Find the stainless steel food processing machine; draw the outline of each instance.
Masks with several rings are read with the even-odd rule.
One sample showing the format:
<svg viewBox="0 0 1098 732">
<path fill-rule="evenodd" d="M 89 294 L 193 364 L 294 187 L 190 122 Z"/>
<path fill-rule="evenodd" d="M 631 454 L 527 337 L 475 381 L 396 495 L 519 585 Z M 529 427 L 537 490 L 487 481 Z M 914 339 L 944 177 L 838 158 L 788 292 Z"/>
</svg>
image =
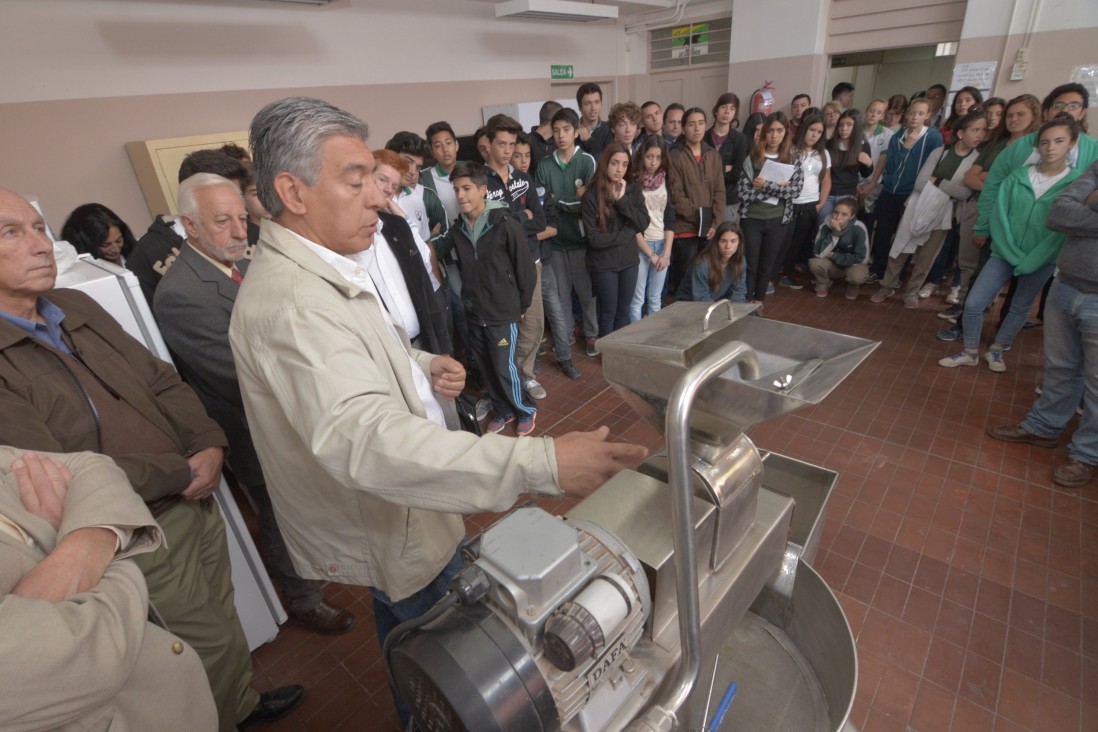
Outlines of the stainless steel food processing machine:
<svg viewBox="0 0 1098 732">
<path fill-rule="evenodd" d="M 469 563 L 448 599 L 425 624 L 403 635 L 387 655 L 393 678 L 421 730 L 517 731 L 538 730 L 709 730 L 825 732 L 854 729 L 848 720 L 858 678 L 854 640 L 838 601 L 812 567 L 836 473 L 782 455 L 760 453 L 744 431 L 757 423 L 823 400 L 878 344 L 862 339 L 752 316 L 755 305 L 677 303 L 598 341 L 606 379 L 631 407 L 666 434 L 666 448 L 634 471 L 623 471 L 561 518 L 532 506 L 519 508 L 474 539 L 465 550 Z"/>
</svg>

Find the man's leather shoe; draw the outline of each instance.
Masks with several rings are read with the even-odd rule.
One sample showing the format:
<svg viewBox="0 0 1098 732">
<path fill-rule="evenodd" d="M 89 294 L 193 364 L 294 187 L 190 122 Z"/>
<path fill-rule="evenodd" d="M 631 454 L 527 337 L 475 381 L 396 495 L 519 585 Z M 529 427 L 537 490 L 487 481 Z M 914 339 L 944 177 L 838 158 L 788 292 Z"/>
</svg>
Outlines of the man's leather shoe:
<svg viewBox="0 0 1098 732">
<path fill-rule="evenodd" d="M 256 728 L 284 717 L 301 703 L 305 693 L 304 687 L 297 685 L 291 685 L 278 688 L 261 694 L 259 702 L 247 718 L 238 725 L 238 729 L 242 732 Z"/>
<path fill-rule="evenodd" d="M 993 438 L 1004 442 L 1027 444 L 1045 448 L 1054 448 L 1057 443 L 1057 438 L 1044 438 L 1033 434 L 1024 429 L 1021 424 L 990 427 L 986 433 Z"/>
<path fill-rule="evenodd" d="M 288 613 L 291 620 L 319 634 L 328 635 L 336 635 L 345 633 L 351 630 L 356 622 L 355 616 L 348 611 L 331 605 L 323 601 L 318 606 L 308 611 L 297 613 Z"/>
<path fill-rule="evenodd" d="M 1070 488 L 1080 488 L 1086 486 L 1098 472 L 1098 467 L 1072 459 L 1069 460 L 1056 468 L 1053 474 L 1053 481 L 1058 485 Z"/>
</svg>

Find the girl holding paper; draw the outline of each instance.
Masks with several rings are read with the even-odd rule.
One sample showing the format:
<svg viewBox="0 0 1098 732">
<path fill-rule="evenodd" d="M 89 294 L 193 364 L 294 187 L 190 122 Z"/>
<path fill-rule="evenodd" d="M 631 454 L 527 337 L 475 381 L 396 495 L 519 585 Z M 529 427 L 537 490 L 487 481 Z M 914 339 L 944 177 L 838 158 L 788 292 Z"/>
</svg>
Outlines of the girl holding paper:
<svg viewBox="0 0 1098 732">
<path fill-rule="evenodd" d="M 778 261 L 789 235 L 789 228 L 793 215 L 793 200 L 800 194 L 803 184 L 803 173 L 793 156 L 788 120 L 782 112 L 776 112 L 767 117 L 761 126 L 762 130 L 758 142 L 744 163 L 740 183 L 740 211 L 747 263 L 747 300 L 760 303 L 764 301 L 768 284 L 775 273 Z"/>
</svg>

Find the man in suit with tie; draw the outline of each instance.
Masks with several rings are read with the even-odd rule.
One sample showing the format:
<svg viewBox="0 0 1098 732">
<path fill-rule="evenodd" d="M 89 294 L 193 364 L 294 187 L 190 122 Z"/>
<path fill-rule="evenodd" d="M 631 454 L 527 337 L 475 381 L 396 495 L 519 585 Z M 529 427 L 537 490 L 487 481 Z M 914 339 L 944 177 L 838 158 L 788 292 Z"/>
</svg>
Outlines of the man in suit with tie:
<svg viewBox="0 0 1098 732">
<path fill-rule="evenodd" d="M 166 342 L 177 357 L 179 370 L 198 395 L 212 418 L 224 429 L 230 445 L 228 461 L 238 481 L 247 487 L 259 508 L 260 539 L 259 547 L 267 568 L 281 588 L 292 620 L 320 634 L 338 634 L 350 631 L 356 620 L 350 612 L 325 603 L 322 581 L 302 579 L 294 569 L 276 521 L 244 411 L 227 330 L 241 280 L 247 271 L 246 249 L 247 212 L 238 188 L 233 182 L 215 174 L 200 173 L 186 179 L 180 186 L 177 205 L 187 237 L 176 264 L 166 273 L 154 296 L 154 313 Z"/>
</svg>

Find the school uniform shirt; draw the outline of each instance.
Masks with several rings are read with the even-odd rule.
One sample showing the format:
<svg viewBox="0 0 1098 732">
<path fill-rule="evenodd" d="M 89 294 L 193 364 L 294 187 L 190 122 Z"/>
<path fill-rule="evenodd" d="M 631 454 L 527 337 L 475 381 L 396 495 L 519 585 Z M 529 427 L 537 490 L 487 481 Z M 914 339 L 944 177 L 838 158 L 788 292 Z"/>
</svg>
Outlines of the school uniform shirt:
<svg viewBox="0 0 1098 732">
<path fill-rule="evenodd" d="M 420 175 L 421 184 L 435 192 L 446 213 L 446 221 L 452 221 L 460 215 L 460 210 L 456 200 L 456 196 L 450 178 L 450 174 L 437 164 L 421 170 Z"/>
<path fill-rule="evenodd" d="M 874 169 L 879 161 L 880 155 L 887 149 L 889 142 L 894 134 L 893 130 L 879 123 L 873 133 L 864 135 L 865 142 L 868 143 L 870 156 L 872 161 L 871 165 Z"/>
<path fill-rule="evenodd" d="M 559 151 L 555 151 L 539 165 L 537 172 L 537 180 L 545 186 L 549 192 L 556 195 L 559 219 L 558 232 L 552 240 L 553 249 L 562 251 L 586 249 L 586 241 L 580 218 L 581 198 L 575 193 L 578 189 L 589 185 L 596 169 L 596 161 L 591 155 L 577 147 L 566 164 L 561 161 Z"/>
<path fill-rule="evenodd" d="M 800 194 L 793 200 L 794 204 L 818 203 L 820 197 L 820 179 L 823 171 L 831 168 L 831 161 L 830 154 L 825 150 L 822 155 L 818 152 L 814 150 L 800 156 L 797 164 L 802 168 L 804 180 Z"/>
<path fill-rule="evenodd" d="M 431 239 L 431 227 L 422 193 L 424 189 L 422 185 L 417 185 L 415 189 L 402 187 L 396 198 L 396 202 L 404 212 L 406 221 L 414 232 L 425 241 Z"/>
</svg>

